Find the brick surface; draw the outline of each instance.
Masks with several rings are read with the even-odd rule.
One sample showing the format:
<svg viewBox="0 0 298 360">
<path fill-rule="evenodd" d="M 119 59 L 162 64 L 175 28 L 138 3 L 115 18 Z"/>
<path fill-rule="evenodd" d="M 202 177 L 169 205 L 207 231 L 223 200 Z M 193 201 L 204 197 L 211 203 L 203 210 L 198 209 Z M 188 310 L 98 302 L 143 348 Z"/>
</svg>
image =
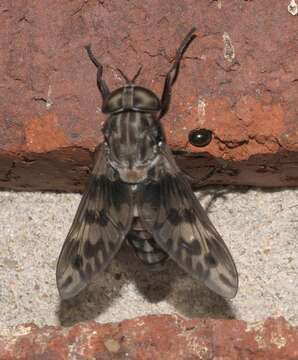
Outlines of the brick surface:
<svg viewBox="0 0 298 360">
<path fill-rule="evenodd" d="M 6 360 L 37 359 L 57 360 L 68 359 L 104 359 L 156 360 L 199 359 L 260 360 L 264 359 L 279 360 L 294 360 L 298 358 L 298 329 L 290 326 L 283 318 L 269 319 L 262 323 L 250 324 L 238 320 L 186 319 L 176 316 L 161 315 L 143 317 L 118 323 L 101 325 L 93 321 L 81 323 L 69 328 L 55 327 L 51 326 L 39 328 L 33 324 L 20 325 L 9 334 L 0 337 L 0 359 Z"/>
<path fill-rule="evenodd" d="M 101 101 L 96 84 L 96 69 L 87 57 L 83 45 L 92 43 L 94 52 L 104 65 L 104 77 L 113 89 L 124 84 L 115 68 L 119 67 L 131 77 L 142 63 L 143 69 L 139 82 L 161 95 L 164 76 L 174 56 L 176 48 L 191 26 L 197 26 L 200 34 L 187 51 L 174 89 L 171 108 L 164 121 L 169 142 L 178 155 L 179 164 L 194 177 L 195 183 L 214 163 L 220 170 L 209 182 L 271 186 L 293 186 L 298 184 L 298 95 L 297 18 L 288 12 L 289 0 L 240 1 L 236 0 L 215 1 L 171 0 L 129 1 L 120 6 L 117 0 L 105 1 L 83 0 L 43 2 L 35 0 L 14 2 L 3 0 L 0 5 L 0 71 L 3 75 L 0 84 L 0 188 L 81 191 L 92 163 L 92 151 L 102 140 L 100 128 L 105 117 L 100 112 Z M 188 144 L 188 131 L 201 127 L 212 129 L 215 138 L 206 148 L 200 149 Z"/>
</svg>

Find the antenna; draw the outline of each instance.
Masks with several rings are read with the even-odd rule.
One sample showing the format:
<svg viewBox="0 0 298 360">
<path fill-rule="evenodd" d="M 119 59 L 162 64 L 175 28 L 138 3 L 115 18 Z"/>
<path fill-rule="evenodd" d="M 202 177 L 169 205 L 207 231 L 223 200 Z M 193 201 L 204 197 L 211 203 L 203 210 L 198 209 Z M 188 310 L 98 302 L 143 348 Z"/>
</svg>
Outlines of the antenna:
<svg viewBox="0 0 298 360">
<path fill-rule="evenodd" d="M 136 79 L 137 79 L 140 74 L 142 69 L 142 65 L 141 65 L 138 70 L 137 72 L 132 79 L 133 80 L 129 80 L 127 76 L 123 73 L 121 69 L 117 68 L 117 69 L 121 75 L 125 80 L 128 84 L 130 84 L 134 83 Z"/>
<path fill-rule="evenodd" d="M 138 77 L 140 74 L 142 69 L 142 65 L 141 65 L 138 70 L 137 73 L 136 73 L 131 81 L 133 84 L 134 82 Z"/>
</svg>

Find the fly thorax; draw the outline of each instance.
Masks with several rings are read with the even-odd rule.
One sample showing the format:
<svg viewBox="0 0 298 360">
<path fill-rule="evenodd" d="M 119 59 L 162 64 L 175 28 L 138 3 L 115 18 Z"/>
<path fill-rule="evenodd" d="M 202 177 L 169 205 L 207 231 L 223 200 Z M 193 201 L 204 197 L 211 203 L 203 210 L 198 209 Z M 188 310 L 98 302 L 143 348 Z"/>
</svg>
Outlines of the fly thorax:
<svg viewBox="0 0 298 360">
<path fill-rule="evenodd" d="M 153 114 L 133 111 L 128 111 L 113 115 L 109 118 L 104 130 L 105 135 L 109 149 L 108 154 L 108 161 L 113 168 L 117 170 L 122 181 L 129 183 L 139 183 L 147 179 L 149 170 L 155 166 L 159 159 L 159 128 L 156 120 Z"/>
</svg>

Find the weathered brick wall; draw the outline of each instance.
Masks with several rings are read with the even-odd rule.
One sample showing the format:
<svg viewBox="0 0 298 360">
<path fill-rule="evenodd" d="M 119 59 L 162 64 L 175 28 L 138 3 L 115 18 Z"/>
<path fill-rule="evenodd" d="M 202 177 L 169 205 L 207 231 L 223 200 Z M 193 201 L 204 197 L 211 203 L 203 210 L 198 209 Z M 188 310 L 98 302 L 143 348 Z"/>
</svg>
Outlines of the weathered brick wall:
<svg viewBox="0 0 298 360">
<path fill-rule="evenodd" d="M 216 160 L 221 169 L 210 182 L 272 186 L 293 186 L 298 184 L 298 93 L 297 18 L 288 11 L 289 0 L 241 1 L 237 0 L 199 1 L 194 0 L 106 1 L 85 0 L 63 1 L 12 1 L 2 0 L 0 6 L 0 64 L 1 82 L 0 107 L 0 187 L 19 189 L 32 189 L 81 191 L 91 164 L 91 153 L 102 139 L 100 130 L 104 117 L 100 112 L 101 100 L 96 84 L 96 69 L 87 57 L 83 46 L 91 41 L 95 53 L 105 66 L 104 77 L 113 88 L 121 86 L 122 80 L 115 69 L 120 66 L 130 77 L 142 63 L 144 69 L 138 81 L 161 95 L 164 76 L 169 67 L 180 41 L 192 26 L 198 27 L 199 35 L 187 52 L 175 87 L 170 111 L 164 120 L 168 138 L 173 150 L 179 150 L 179 164 L 197 179 Z M 214 140 L 206 148 L 198 149 L 188 143 L 188 131 L 198 127 L 205 127 L 214 131 Z"/>
<path fill-rule="evenodd" d="M 52 327 L 39 328 L 31 324 L 21 325 L 9 335 L 0 336 L 0 360 L 27 359 L 25 360 L 42 359 L 64 360 L 69 359 L 91 359 L 108 360 L 112 359 L 147 360 L 225 359 L 232 360 L 286 360 L 298 358 L 298 335 L 297 328 L 293 328 L 282 318 L 274 320 L 270 319 L 258 324 L 250 325 L 242 321 L 230 320 L 197 319 L 187 320 L 177 316 L 164 316 L 150 316 L 124 321 L 120 323 L 101 325 L 91 321 L 78 324 L 70 328 Z"/>
</svg>

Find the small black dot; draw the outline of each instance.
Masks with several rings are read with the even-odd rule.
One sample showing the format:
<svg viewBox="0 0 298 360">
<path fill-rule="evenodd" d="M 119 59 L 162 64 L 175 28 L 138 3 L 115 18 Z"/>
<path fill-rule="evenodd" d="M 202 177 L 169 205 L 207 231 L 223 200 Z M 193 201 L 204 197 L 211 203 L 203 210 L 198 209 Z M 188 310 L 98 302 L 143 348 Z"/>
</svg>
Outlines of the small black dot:
<svg viewBox="0 0 298 360">
<path fill-rule="evenodd" d="M 189 141 L 193 146 L 200 147 L 204 147 L 208 145 L 211 142 L 212 138 L 212 131 L 207 129 L 195 129 L 190 132 L 188 137 Z"/>
<path fill-rule="evenodd" d="M 200 255 L 202 251 L 201 245 L 198 239 L 195 238 L 191 240 L 187 241 L 186 241 L 181 237 L 180 236 L 179 241 L 180 245 L 184 248 L 191 254 L 196 255 Z"/>
<path fill-rule="evenodd" d="M 221 245 L 221 243 L 215 238 L 208 238 L 207 241 L 206 239 L 209 250 L 214 254 L 217 255 L 218 258 L 225 250 Z"/>
<path fill-rule="evenodd" d="M 191 243 L 190 244 L 192 253 L 196 255 L 200 255 L 202 251 L 202 248 L 199 240 L 195 238 L 191 241 Z"/>
<path fill-rule="evenodd" d="M 73 260 L 72 264 L 74 269 L 80 269 L 82 267 L 83 261 L 82 257 L 80 255 L 76 255 L 74 259 Z"/>
<path fill-rule="evenodd" d="M 188 223 L 192 224 L 196 222 L 196 218 L 193 211 L 189 209 L 184 209 L 183 214 L 184 221 Z"/>
<path fill-rule="evenodd" d="M 105 227 L 109 222 L 108 215 L 107 217 L 106 211 L 107 210 L 103 209 L 99 212 L 99 220 L 98 218 L 99 222 L 100 226 L 101 226 Z"/>
<path fill-rule="evenodd" d="M 168 213 L 168 220 L 169 220 L 171 224 L 176 225 L 178 225 L 181 221 L 182 220 L 181 215 L 180 215 L 178 210 L 174 208 L 171 208 Z"/>
<path fill-rule="evenodd" d="M 205 260 L 206 265 L 210 267 L 215 267 L 217 266 L 217 262 L 213 255 L 211 253 L 207 253 L 209 254 L 206 254 L 204 258 Z"/>
<path fill-rule="evenodd" d="M 122 276 L 122 274 L 120 273 L 115 273 L 114 277 L 116 280 L 120 280 Z"/>
<path fill-rule="evenodd" d="M 95 211 L 91 210 L 88 209 L 86 212 L 85 217 L 85 221 L 90 224 L 94 223 L 96 219 L 96 215 Z"/>
<path fill-rule="evenodd" d="M 84 247 L 84 253 L 85 257 L 89 259 L 90 258 L 94 256 L 94 248 L 88 238 L 85 242 Z"/>
</svg>

